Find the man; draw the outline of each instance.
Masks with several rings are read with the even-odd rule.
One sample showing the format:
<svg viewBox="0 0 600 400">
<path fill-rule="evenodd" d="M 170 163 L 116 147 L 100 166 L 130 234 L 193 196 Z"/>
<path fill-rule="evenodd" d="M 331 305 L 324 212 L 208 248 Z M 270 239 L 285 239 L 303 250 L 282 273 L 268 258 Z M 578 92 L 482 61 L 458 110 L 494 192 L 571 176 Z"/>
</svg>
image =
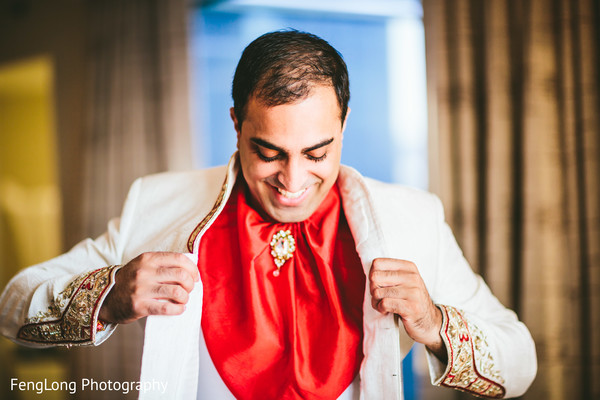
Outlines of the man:
<svg viewBox="0 0 600 400">
<path fill-rule="evenodd" d="M 444 220 L 440 200 L 427 193 L 373 181 L 340 164 L 343 135 L 348 115 L 349 86 L 346 67 L 339 53 L 321 38 L 295 30 L 265 34 L 246 47 L 234 75 L 232 119 L 237 133 L 238 150 L 227 167 L 184 173 L 166 173 L 140 179 L 133 184 L 120 220 L 111 221 L 107 233 L 94 241 L 85 240 L 63 256 L 23 271 L 11 281 L 0 300 L 2 333 L 26 345 L 99 345 L 120 324 L 146 318 L 141 380 L 166 381 L 169 398 L 293 398 L 324 399 L 364 397 L 373 399 L 402 398 L 401 360 L 415 341 L 425 344 L 433 383 L 492 398 L 519 396 L 529 387 L 537 371 L 534 344 L 525 326 L 495 299 L 481 278 L 472 273 Z M 140 395 L 149 398 L 159 394 L 151 392 Z"/>
</svg>

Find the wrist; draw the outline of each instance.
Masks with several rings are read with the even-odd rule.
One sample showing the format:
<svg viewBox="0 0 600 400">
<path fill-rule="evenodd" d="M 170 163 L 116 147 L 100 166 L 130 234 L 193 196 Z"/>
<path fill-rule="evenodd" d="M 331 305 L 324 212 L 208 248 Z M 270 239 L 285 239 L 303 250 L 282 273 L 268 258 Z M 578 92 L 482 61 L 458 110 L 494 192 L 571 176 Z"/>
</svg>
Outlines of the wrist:
<svg viewBox="0 0 600 400">
<path fill-rule="evenodd" d="M 102 300 L 101 298 L 101 303 L 97 318 L 105 323 L 114 324 L 118 323 L 115 313 L 116 309 L 115 308 L 115 303 L 118 304 L 118 300 L 114 299 L 118 292 L 117 281 L 117 275 L 121 272 L 122 266 L 116 266 L 114 273 L 114 283 L 108 289 L 106 294 Z"/>
<path fill-rule="evenodd" d="M 98 314 L 98 320 L 100 321 L 111 322 L 111 319 L 109 315 L 110 314 L 107 309 L 106 302 L 106 300 L 102 305 Z"/>
<path fill-rule="evenodd" d="M 431 339 L 426 343 L 424 343 L 427 349 L 438 358 L 441 362 L 446 363 L 448 358 L 446 346 L 442 338 L 441 334 L 441 330 L 443 323 L 443 316 L 442 312 L 439 307 L 435 306 L 435 313 L 434 322 L 431 334 Z"/>
</svg>

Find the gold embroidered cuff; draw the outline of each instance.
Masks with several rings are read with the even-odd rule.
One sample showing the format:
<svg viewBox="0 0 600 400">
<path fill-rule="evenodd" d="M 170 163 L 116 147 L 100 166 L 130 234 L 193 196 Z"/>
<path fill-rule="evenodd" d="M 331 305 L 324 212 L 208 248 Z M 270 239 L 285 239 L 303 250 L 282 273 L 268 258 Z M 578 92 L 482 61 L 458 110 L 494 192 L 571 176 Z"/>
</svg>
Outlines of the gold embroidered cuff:
<svg viewBox="0 0 600 400">
<path fill-rule="evenodd" d="M 20 328 L 17 338 L 24 341 L 52 345 L 86 345 L 95 343 L 98 320 L 99 307 L 114 282 L 114 276 L 119 266 L 110 266 L 80 275 L 73 280 L 51 303 L 47 310 L 25 320 L 25 325 Z"/>
<path fill-rule="evenodd" d="M 443 315 L 443 322 L 441 332 L 442 338 L 448 350 L 448 363 L 445 373 L 437 384 L 463 391 L 486 398 L 502 398 L 505 394 L 504 381 L 496 369 L 493 357 L 489 350 L 489 346 L 484 335 L 477 326 L 467 321 L 462 312 L 453 307 L 442 305 L 438 305 Z"/>
</svg>

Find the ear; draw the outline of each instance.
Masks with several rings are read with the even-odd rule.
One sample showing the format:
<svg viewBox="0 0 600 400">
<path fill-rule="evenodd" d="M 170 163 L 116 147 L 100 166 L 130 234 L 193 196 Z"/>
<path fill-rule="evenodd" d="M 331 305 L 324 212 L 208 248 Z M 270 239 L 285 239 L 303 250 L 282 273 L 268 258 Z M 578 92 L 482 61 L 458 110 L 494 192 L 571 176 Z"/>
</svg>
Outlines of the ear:
<svg viewBox="0 0 600 400">
<path fill-rule="evenodd" d="M 234 125 L 234 129 L 236 130 L 237 136 L 237 141 L 239 142 L 241 134 L 241 127 L 239 123 L 235 114 L 234 109 L 232 106 L 230 109 L 230 116 L 232 120 Z"/>
<path fill-rule="evenodd" d="M 347 110 L 344 121 L 343 122 L 341 131 L 342 135 L 342 139 L 343 139 L 343 135 L 346 128 L 347 123 L 348 119 L 349 116 L 351 111 L 350 107 L 348 107 Z"/>
</svg>

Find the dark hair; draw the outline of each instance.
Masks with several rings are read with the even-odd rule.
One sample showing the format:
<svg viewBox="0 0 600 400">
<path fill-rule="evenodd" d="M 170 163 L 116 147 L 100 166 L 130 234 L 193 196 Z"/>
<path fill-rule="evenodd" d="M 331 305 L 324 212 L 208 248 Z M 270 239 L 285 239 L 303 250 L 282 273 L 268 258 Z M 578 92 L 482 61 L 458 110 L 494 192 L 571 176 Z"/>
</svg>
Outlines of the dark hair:
<svg viewBox="0 0 600 400">
<path fill-rule="evenodd" d="M 343 124 L 346 115 L 350 96 L 347 67 L 340 53 L 327 42 L 315 35 L 295 30 L 283 30 L 264 34 L 253 41 L 244 50 L 237 66 L 233 80 L 232 91 L 235 115 L 240 126 L 245 117 L 246 105 L 252 95 L 268 106 L 273 106 L 290 103 L 309 95 L 312 87 L 316 85 L 329 85 L 334 88 L 341 111 L 340 117 Z"/>
</svg>

